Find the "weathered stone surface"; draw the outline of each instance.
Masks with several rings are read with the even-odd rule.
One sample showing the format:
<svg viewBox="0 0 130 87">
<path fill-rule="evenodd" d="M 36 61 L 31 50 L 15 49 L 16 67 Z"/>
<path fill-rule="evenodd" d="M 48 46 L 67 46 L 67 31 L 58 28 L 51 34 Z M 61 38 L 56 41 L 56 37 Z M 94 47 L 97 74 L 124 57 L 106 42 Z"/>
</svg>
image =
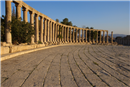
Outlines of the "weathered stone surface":
<svg viewBox="0 0 130 87">
<path fill-rule="evenodd" d="M 130 77 L 129 72 L 130 74 L 129 67 L 130 65 L 128 61 L 129 61 L 129 55 L 130 57 L 129 51 L 128 53 L 130 47 L 118 46 L 111 46 L 91 45 L 85 45 L 81 44 L 77 45 L 70 45 L 72 44 L 64 46 L 60 46 L 56 48 L 51 48 L 34 52 L 15 57 L 1 62 L 1 82 L 2 80 L 1 86 L 4 87 L 20 87 L 18 86 L 25 87 L 43 87 L 41 86 L 48 87 L 62 87 L 60 86 L 66 87 L 70 87 L 68 86 L 75 87 L 79 87 L 77 86 L 84 87 L 94 87 L 92 86 L 99 87 L 110 87 L 108 86 L 115 87 L 129 87 L 130 85 Z"/>
<path fill-rule="evenodd" d="M 9 53 L 9 47 L 7 47 L 1 46 L 1 55 Z"/>
</svg>

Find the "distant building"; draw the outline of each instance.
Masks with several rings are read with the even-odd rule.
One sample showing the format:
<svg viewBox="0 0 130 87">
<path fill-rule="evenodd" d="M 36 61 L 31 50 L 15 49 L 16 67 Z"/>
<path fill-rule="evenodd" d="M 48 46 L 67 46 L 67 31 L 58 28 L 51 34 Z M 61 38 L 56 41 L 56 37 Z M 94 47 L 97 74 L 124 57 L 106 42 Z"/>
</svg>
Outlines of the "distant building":
<svg viewBox="0 0 130 87">
<path fill-rule="evenodd" d="M 116 37 L 116 42 L 119 44 L 126 45 L 130 45 L 130 35 L 126 35 L 128 36 L 121 38 L 123 37 Z"/>
</svg>

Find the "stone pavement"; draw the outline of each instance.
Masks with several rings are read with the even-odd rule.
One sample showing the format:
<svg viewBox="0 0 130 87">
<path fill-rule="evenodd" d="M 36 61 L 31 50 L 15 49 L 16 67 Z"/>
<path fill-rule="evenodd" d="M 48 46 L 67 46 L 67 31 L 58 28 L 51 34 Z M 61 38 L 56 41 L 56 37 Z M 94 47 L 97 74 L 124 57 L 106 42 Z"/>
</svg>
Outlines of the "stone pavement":
<svg viewBox="0 0 130 87">
<path fill-rule="evenodd" d="M 128 46 L 112 46 L 92 45 L 69 45 L 65 46 L 60 46 L 55 48 L 51 48 L 25 54 L 5 60 L 1 62 L 1 86 L 4 87 L 130 87 L 130 47 Z"/>
</svg>

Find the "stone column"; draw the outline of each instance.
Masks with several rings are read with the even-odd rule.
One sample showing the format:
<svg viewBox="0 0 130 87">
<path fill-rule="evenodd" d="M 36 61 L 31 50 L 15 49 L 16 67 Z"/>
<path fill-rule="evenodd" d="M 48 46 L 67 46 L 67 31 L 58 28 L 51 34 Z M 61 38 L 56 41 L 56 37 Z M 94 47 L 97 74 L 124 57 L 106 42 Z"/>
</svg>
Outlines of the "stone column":
<svg viewBox="0 0 130 87">
<path fill-rule="evenodd" d="M 64 27 L 64 42 L 66 42 L 66 27 Z"/>
<path fill-rule="evenodd" d="M 87 41 L 87 28 L 86 30 L 86 43 Z"/>
<path fill-rule="evenodd" d="M 94 31 L 93 29 L 93 33 L 92 40 L 93 38 L 93 43 L 95 43 L 94 36 Z"/>
<path fill-rule="evenodd" d="M 46 42 L 46 37 L 47 25 L 47 21 L 48 20 L 44 19 L 44 42 Z"/>
<path fill-rule="evenodd" d="M 89 30 L 89 41 L 91 44 L 91 30 Z"/>
<path fill-rule="evenodd" d="M 54 23 L 52 23 L 52 29 L 53 31 L 52 40 L 54 43 Z"/>
<path fill-rule="evenodd" d="M 79 28 L 79 42 L 81 42 L 81 38 L 80 34 L 81 30 Z"/>
<path fill-rule="evenodd" d="M 107 32 L 107 36 L 106 43 L 108 43 L 108 30 Z"/>
<path fill-rule="evenodd" d="M 43 44 L 43 17 L 40 17 L 40 40 Z"/>
<path fill-rule="evenodd" d="M 75 30 L 73 27 L 73 42 L 75 42 L 74 38 L 74 34 Z"/>
<path fill-rule="evenodd" d="M 18 18 L 21 18 L 21 7 L 22 7 L 20 3 L 17 4 L 15 4 L 16 8 L 16 18 L 20 20 L 22 20 Z"/>
<path fill-rule="evenodd" d="M 30 23 L 32 26 L 33 28 L 34 26 L 34 13 L 30 11 L 29 14 L 30 12 Z M 31 44 L 34 44 L 34 40 L 35 36 L 33 34 L 31 37 Z"/>
<path fill-rule="evenodd" d="M 28 9 L 27 8 L 23 8 L 23 18 L 25 22 L 28 22 L 27 15 Z"/>
<path fill-rule="evenodd" d="M 69 42 L 69 26 L 67 29 L 67 42 Z"/>
<path fill-rule="evenodd" d="M 50 32 L 49 27 L 49 20 L 47 20 L 47 40 L 49 43 L 49 30 Z"/>
<path fill-rule="evenodd" d="M 101 42 L 101 32 L 103 31 L 100 31 L 100 44 Z"/>
<path fill-rule="evenodd" d="M 57 26 L 57 36 L 59 36 L 60 35 L 59 26 L 58 24 Z M 57 41 L 59 42 L 60 40 L 59 39 L 61 38 L 57 37 Z"/>
<path fill-rule="evenodd" d="M 76 30 L 75 41 L 78 42 L 77 37 L 78 29 L 76 27 Z"/>
<path fill-rule="evenodd" d="M 82 29 L 82 42 L 84 42 L 84 29 Z"/>
<path fill-rule="evenodd" d="M 57 42 L 57 24 L 55 24 L 55 42 Z"/>
<path fill-rule="evenodd" d="M 50 20 L 50 42 L 52 42 L 52 22 Z"/>
<path fill-rule="evenodd" d="M 103 43 L 105 43 L 105 31 L 103 31 Z"/>
<path fill-rule="evenodd" d="M 96 42 L 97 44 L 98 42 L 98 32 L 97 30 Z"/>
<path fill-rule="evenodd" d="M 62 25 L 62 43 L 63 41 L 63 35 L 64 27 Z"/>
<path fill-rule="evenodd" d="M 6 32 L 6 35 L 5 33 L 6 37 L 6 43 L 8 43 L 12 44 L 12 39 L 11 30 L 11 26 L 9 24 L 11 21 L 11 16 L 12 18 L 11 13 L 12 9 L 11 8 L 11 1 L 5 1 L 6 11 L 6 30 L 5 28 Z"/>
<path fill-rule="evenodd" d="M 113 31 L 111 31 L 111 43 L 113 43 Z"/>
<path fill-rule="evenodd" d="M 37 44 L 39 40 L 39 20 L 38 19 L 39 15 L 37 14 L 35 14 L 35 35 L 36 39 L 35 37 Z"/>
<path fill-rule="evenodd" d="M 70 40 L 68 41 L 72 42 L 71 37 L 71 30 L 72 30 L 70 26 L 70 31 L 69 35 L 70 33 L 69 37 L 70 35 Z"/>
</svg>

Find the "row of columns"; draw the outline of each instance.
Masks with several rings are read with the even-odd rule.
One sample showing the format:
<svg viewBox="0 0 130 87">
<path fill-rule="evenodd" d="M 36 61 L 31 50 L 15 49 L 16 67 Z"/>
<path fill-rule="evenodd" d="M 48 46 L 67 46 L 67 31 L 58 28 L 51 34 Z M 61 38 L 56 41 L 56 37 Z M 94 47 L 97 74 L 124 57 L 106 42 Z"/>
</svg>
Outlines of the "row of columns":
<svg viewBox="0 0 130 87">
<path fill-rule="evenodd" d="M 35 12 L 29 10 L 25 7 L 21 7 L 23 6 L 19 3 L 16 3 L 16 16 L 18 20 L 21 16 L 21 8 L 24 8 L 22 9 L 23 11 L 23 20 L 26 22 L 28 22 L 27 14 L 28 10 L 30 14 L 30 22 L 34 28 L 34 20 L 35 20 L 35 35 L 32 35 L 31 39 L 31 43 L 34 43 L 40 41 L 43 43 L 44 42 L 61 42 L 59 41 L 66 42 L 84 42 L 84 40 L 85 38 L 85 42 L 91 42 L 95 43 L 95 39 L 90 37 L 93 35 L 91 35 L 91 31 L 97 31 L 96 42 L 97 43 L 108 43 L 108 31 L 90 29 L 82 29 L 80 28 L 80 29 L 76 27 L 66 26 L 56 22 L 52 22 L 51 20 L 39 15 L 40 14 L 34 13 Z M 9 22 L 11 22 L 11 1 L 5 1 L 6 3 L 6 42 L 8 43 L 12 43 L 11 30 L 11 26 L 8 25 Z M 103 31 L 103 41 L 101 41 L 101 32 Z M 107 36 L 106 36 L 107 38 L 105 42 L 105 39 L 105 32 L 107 32 Z M 63 37 L 60 39 L 56 36 L 60 35 Z M 38 17 L 40 17 L 40 27 L 39 25 L 39 21 Z M 86 31 L 89 31 L 89 37 L 87 37 L 88 32 Z M 82 37 L 81 37 L 80 33 L 81 35 L 81 31 L 82 30 Z M 34 19 L 34 15 L 35 15 L 35 19 Z M 100 31 L 100 35 L 98 32 Z M 85 37 L 84 37 L 84 33 L 85 33 Z M 99 42 L 98 40 L 99 37 Z M 43 21 L 44 19 L 44 23 Z M 44 29 L 43 27 L 44 25 Z M 112 39 L 111 41 L 113 41 Z M 60 29 L 62 30 L 59 30 Z M 113 32 L 112 33 L 113 35 Z"/>
</svg>

